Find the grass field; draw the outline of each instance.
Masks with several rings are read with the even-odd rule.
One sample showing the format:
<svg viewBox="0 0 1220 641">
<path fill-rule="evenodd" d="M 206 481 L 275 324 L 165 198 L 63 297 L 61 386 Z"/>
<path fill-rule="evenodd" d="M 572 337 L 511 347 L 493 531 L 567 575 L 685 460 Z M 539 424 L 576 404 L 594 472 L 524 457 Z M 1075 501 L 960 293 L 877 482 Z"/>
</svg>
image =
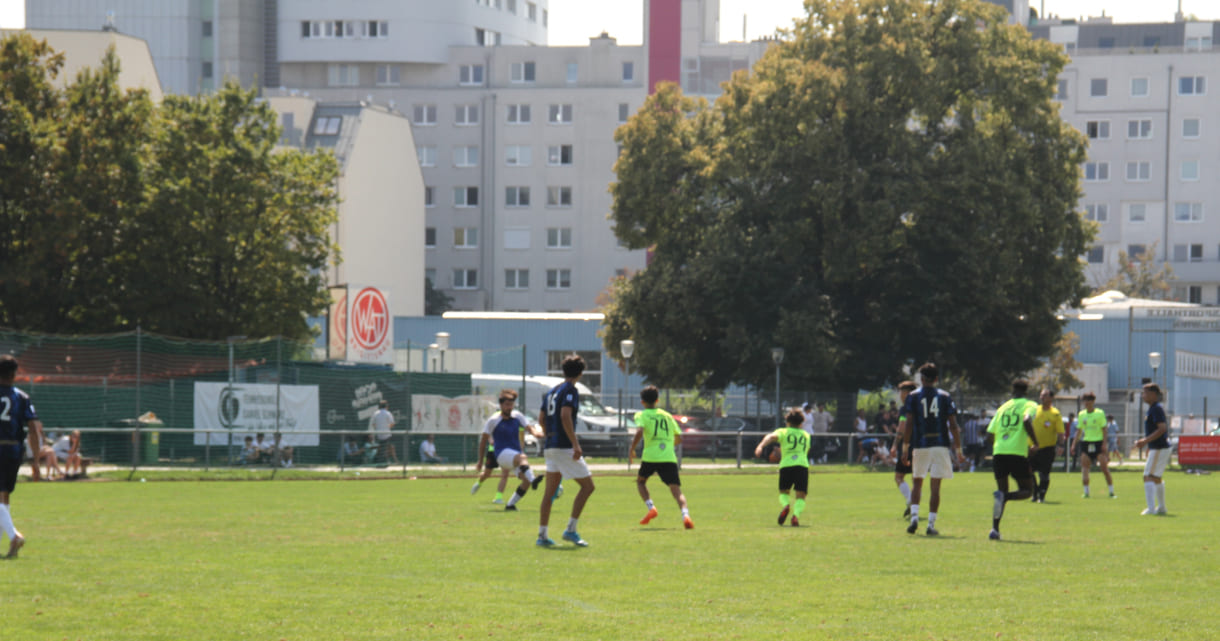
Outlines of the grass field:
<svg viewBox="0 0 1220 641">
<path fill-rule="evenodd" d="M 644 511 L 630 476 L 602 474 L 579 528 L 590 548 L 536 549 L 538 494 L 527 495 L 516 514 L 491 504 L 494 486 L 470 497 L 468 478 L 362 481 L 21 483 L 14 495 L 14 518 L 29 540 L 19 559 L 0 564 L 7 584 L 0 601 L 5 639 L 746 639 L 1216 639 L 1219 635 L 1220 477 L 1171 473 L 1167 480 L 1168 517 L 1142 517 L 1142 482 L 1138 470 L 1116 474 L 1119 498 L 1080 499 L 1079 475 L 1056 475 L 1046 505 L 1010 504 L 1001 543 L 987 541 L 993 483 L 989 473 L 962 474 L 945 483 L 938 538 L 907 535 L 891 474 L 815 470 L 801 528 L 776 526 L 775 474 L 686 474 L 683 481 L 697 528 L 683 531 L 678 510 L 664 488 L 653 487 L 661 515 L 649 528 L 637 524 Z M 575 485 L 570 485 L 552 520 L 553 539 L 563 529 Z"/>
</svg>

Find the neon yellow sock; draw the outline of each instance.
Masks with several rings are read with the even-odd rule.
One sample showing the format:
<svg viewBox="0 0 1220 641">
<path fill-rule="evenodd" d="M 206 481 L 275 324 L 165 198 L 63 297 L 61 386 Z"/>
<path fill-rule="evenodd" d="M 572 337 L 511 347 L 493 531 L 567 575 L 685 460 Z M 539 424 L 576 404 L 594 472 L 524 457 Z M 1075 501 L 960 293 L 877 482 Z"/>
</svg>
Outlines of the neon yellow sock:
<svg viewBox="0 0 1220 641">
<path fill-rule="evenodd" d="M 788 507 L 790 503 L 790 496 L 787 494 L 779 494 L 779 501 L 782 507 Z"/>
<path fill-rule="evenodd" d="M 795 500 L 793 513 L 795 517 L 799 518 L 802 513 L 805 509 L 806 503 L 805 499 L 799 498 Z"/>
</svg>

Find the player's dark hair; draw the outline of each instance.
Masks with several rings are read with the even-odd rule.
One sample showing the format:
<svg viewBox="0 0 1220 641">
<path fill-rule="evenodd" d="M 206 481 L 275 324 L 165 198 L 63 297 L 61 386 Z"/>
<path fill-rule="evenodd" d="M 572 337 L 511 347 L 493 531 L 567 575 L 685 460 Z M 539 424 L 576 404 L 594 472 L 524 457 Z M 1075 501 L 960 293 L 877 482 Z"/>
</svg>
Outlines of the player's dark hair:
<svg viewBox="0 0 1220 641">
<path fill-rule="evenodd" d="M 12 355 L 4 354 L 0 356 L 0 380 L 10 380 L 15 377 L 17 371 L 19 366 L 17 360 Z"/>
<path fill-rule="evenodd" d="M 580 376 L 586 368 L 585 362 L 579 355 L 571 354 L 564 359 L 561 365 L 565 378 L 574 378 Z"/>
<path fill-rule="evenodd" d="M 649 385 L 641 390 L 640 397 L 643 402 L 649 404 L 655 404 L 659 398 L 659 390 L 653 385 Z"/>
<path fill-rule="evenodd" d="M 1014 397 L 1023 397 L 1028 393 L 1029 385 L 1029 380 L 1022 378 L 1017 378 L 1012 383 L 1012 389 Z"/>
<path fill-rule="evenodd" d="M 1085 393 L 1082 397 L 1082 401 L 1096 400 L 1096 395 L 1091 391 Z"/>
<path fill-rule="evenodd" d="M 383 409 L 388 408 L 388 401 L 386 400 L 381 400 L 379 403 L 379 407 Z"/>
<path fill-rule="evenodd" d="M 505 389 L 500 392 L 499 397 L 500 401 L 506 400 L 510 400 L 514 401 L 518 398 L 518 394 L 515 390 L 509 389 Z"/>
<path fill-rule="evenodd" d="M 939 377 L 938 367 L 933 362 L 927 362 L 919 367 L 919 372 L 925 384 L 926 384 L 930 381 L 937 381 Z"/>
<path fill-rule="evenodd" d="M 916 390 L 917 386 L 913 381 L 905 380 L 898 384 L 898 390 L 902 391 L 906 391 L 910 392 Z"/>
<path fill-rule="evenodd" d="M 799 427 L 804 421 L 804 413 L 799 409 L 793 409 L 785 416 L 786 424 L 791 427 Z"/>
<path fill-rule="evenodd" d="M 1047 394 L 1053 399 L 1056 395 L 1056 390 L 1052 388 L 1048 387 L 1044 387 L 1041 391 Z"/>
<path fill-rule="evenodd" d="M 1142 386 L 1143 390 L 1147 391 L 1151 391 L 1155 393 L 1159 396 L 1161 395 L 1161 391 L 1159 386 L 1155 383 L 1147 383 Z"/>
</svg>

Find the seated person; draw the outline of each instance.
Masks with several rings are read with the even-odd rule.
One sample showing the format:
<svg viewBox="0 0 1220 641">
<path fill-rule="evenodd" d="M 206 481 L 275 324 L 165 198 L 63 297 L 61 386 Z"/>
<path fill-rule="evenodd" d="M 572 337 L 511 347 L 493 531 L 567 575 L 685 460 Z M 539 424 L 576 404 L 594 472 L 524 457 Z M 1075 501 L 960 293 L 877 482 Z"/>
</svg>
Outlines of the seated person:
<svg viewBox="0 0 1220 641">
<path fill-rule="evenodd" d="M 265 435 L 262 433 L 258 433 L 255 440 L 254 445 L 258 451 L 258 457 L 256 462 L 265 463 L 273 463 L 274 447 L 270 441 L 265 440 Z"/>
<path fill-rule="evenodd" d="M 282 434 L 277 432 L 274 436 L 274 445 L 272 448 L 271 460 L 273 465 L 279 465 L 280 467 L 289 468 L 293 466 L 294 447 L 282 444 Z"/>
<path fill-rule="evenodd" d="M 260 450 L 254 443 L 254 439 L 248 435 L 244 439 L 244 445 L 240 453 L 239 464 L 255 464 L 259 462 L 260 458 Z"/>
<path fill-rule="evenodd" d="M 421 462 L 428 463 L 443 463 L 448 461 L 446 459 L 437 456 L 435 441 L 435 435 L 429 434 L 420 447 L 420 456 Z"/>
<path fill-rule="evenodd" d="M 53 442 L 44 442 L 40 449 L 36 465 L 44 465 L 46 468 L 45 479 L 50 480 L 63 476 L 63 471 L 59 466 L 55 451 L 52 445 Z"/>
<path fill-rule="evenodd" d="M 364 456 L 363 462 L 367 464 L 372 464 L 376 458 L 380 446 L 373 433 L 368 433 L 366 436 L 366 441 L 363 448 Z"/>
<path fill-rule="evenodd" d="M 69 478 L 76 476 L 83 477 L 87 475 L 87 468 L 93 459 L 83 458 L 80 452 L 81 448 L 81 435 L 79 430 L 73 430 L 69 436 L 69 449 L 65 461 L 66 472 Z"/>
<path fill-rule="evenodd" d="M 344 439 L 342 453 L 344 463 L 357 464 L 363 462 L 365 449 L 358 444 L 355 439 L 346 437 Z"/>
</svg>

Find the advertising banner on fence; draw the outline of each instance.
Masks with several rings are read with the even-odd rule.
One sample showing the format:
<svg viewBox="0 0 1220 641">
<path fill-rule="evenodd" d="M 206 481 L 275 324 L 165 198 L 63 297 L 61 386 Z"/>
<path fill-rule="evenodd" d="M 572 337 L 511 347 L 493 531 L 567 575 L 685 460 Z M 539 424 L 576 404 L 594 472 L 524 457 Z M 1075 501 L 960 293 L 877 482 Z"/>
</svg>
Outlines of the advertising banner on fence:
<svg viewBox="0 0 1220 641">
<path fill-rule="evenodd" d="M 394 357 L 393 346 L 393 321 L 388 300 L 388 295 L 384 290 L 373 287 L 363 287 L 353 286 L 349 289 L 348 302 L 348 331 L 347 360 L 358 362 L 371 362 L 393 364 Z"/>
<path fill-rule="evenodd" d="M 245 436 L 263 432 L 269 440 L 277 428 L 277 410 L 279 415 L 278 426 L 284 446 L 317 446 L 319 442 L 319 387 L 312 385 L 236 384 L 205 382 L 195 382 L 194 387 L 194 444 L 200 445 L 208 444 L 209 438 L 212 445 L 228 445 L 230 432 L 236 445 L 240 445 Z"/>
<path fill-rule="evenodd" d="M 493 396 L 461 396 L 452 398 L 436 395 L 412 395 L 413 422 L 412 430 L 420 432 L 444 432 L 465 433 L 480 432 L 486 420 L 496 409 Z"/>
<path fill-rule="evenodd" d="M 1184 435 L 1179 437 L 1179 447 L 1178 454 L 1179 464 L 1184 467 L 1220 466 L 1220 436 L 1188 436 Z"/>
</svg>

